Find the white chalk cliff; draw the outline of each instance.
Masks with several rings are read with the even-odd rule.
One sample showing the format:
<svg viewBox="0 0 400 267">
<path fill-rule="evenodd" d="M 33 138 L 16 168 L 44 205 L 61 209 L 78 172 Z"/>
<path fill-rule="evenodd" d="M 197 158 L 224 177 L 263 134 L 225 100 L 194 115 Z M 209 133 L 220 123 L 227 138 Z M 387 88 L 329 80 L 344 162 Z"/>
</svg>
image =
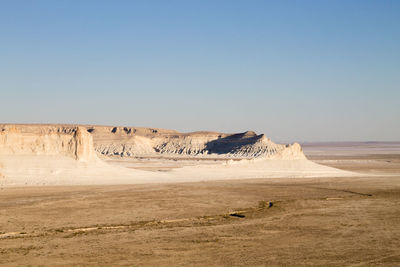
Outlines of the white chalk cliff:
<svg viewBox="0 0 400 267">
<path fill-rule="evenodd" d="M 175 131 L 159 129 L 143 128 L 117 127 L 110 127 L 94 126 L 96 127 L 88 127 L 93 136 L 95 145 L 95 150 L 99 153 L 106 156 L 111 156 L 115 155 L 125 157 L 148 156 L 190 156 L 236 158 L 245 158 L 249 159 L 257 157 L 261 157 L 271 159 L 304 159 L 305 157 L 299 144 L 287 145 L 276 144 L 269 139 L 263 134 L 258 135 L 251 131 L 235 134 L 228 134 L 213 132 L 204 132 L 182 133 Z"/>
<path fill-rule="evenodd" d="M 100 184 L 123 184 L 146 183 L 200 181 L 206 180 L 281 177 L 318 177 L 351 175 L 343 171 L 319 165 L 307 160 L 299 144 L 287 145 L 280 145 L 274 143 L 263 135 L 258 135 L 253 132 L 248 132 L 237 134 L 225 134 L 210 132 L 181 133 L 169 130 L 142 128 L 60 125 L 18 125 L 2 124 L 0 128 L 0 186 L 47 185 Z M 243 160 L 237 162 L 216 164 L 211 166 L 203 165 L 179 168 L 166 172 L 145 171 L 109 165 L 97 157 L 144 157 L 149 156 L 166 157 L 239 158 Z"/>
<path fill-rule="evenodd" d="M 93 147 L 93 139 L 85 127 L 73 127 L 71 128 L 57 127 L 23 126 L 5 125 L 0 128 L 0 155 L 42 155 L 65 156 L 73 158 L 80 161 L 93 161 L 97 159 L 97 157 Z"/>
</svg>

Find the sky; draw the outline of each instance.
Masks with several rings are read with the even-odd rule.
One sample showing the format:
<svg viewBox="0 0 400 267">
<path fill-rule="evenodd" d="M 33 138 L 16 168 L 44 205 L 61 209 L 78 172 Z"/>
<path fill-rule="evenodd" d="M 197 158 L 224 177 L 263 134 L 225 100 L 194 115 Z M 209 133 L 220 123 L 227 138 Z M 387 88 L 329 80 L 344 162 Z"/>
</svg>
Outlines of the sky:
<svg viewBox="0 0 400 267">
<path fill-rule="evenodd" d="M 202 130 L 218 131 L 231 133 L 249 130 L 264 133 L 274 141 L 400 141 L 400 1 L 337 0 L 318 1 L 258 1 L 254 0 L 142 1 L 104 1 L 74 0 L 42 1 L 0 0 L 0 123 L 69 123 L 152 127 L 174 129 L 184 132 Z"/>
</svg>

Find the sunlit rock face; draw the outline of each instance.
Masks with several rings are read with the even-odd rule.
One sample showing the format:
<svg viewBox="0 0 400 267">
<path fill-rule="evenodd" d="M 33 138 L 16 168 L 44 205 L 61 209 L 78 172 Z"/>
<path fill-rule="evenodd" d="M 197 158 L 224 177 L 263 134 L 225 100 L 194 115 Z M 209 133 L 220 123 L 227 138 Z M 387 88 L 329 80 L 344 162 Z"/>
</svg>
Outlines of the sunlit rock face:
<svg viewBox="0 0 400 267">
<path fill-rule="evenodd" d="M 93 144 L 93 139 L 91 135 L 85 127 L 75 126 L 57 126 L 35 125 L 0 125 L 0 155 L 27 155 L 43 155 L 64 156 L 73 158 L 80 161 L 92 161 L 97 158 Z"/>
<path fill-rule="evenodd" d="M 246 158 L 259 158 L 259 157 L 271 159 L 304 159 L 305 157 L 299 144 L 287 145 L 276 144 L 269 139 L 263 134 L 257 135 L 255 132 L 249 131 L 243 133 L 231 134 L 212 132 L 204 132 L 181 133 L 176 131 L 170 130 L 147 128 L 113 127 L 94 126 L 87 129 L 93 134 L 95 151 L 105 156 L 139 157 L 152 156 L 188 156 L 211 157 Z"/>
</svg>

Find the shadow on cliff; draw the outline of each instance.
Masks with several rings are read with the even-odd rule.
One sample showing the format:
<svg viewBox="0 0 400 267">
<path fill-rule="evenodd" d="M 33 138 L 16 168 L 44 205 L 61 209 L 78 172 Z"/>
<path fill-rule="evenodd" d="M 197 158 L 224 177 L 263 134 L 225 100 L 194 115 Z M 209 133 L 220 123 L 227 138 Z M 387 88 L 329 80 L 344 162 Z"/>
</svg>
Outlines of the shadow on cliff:
<svg viewBox="0 0 400 267">
<path fill-rule="evenodd" d="M 264 134 L 258 135 L 254 132 L 248 130 L 247 132 L 235 134 L 225 137 L 221 137 L 215 140 L 208 142 L 205 149 L 211 154 L 223 154 L 232 153 L 237 150 L 246 145 L 250 145 L 255 143 L 264 137 Z"/>
</svg>

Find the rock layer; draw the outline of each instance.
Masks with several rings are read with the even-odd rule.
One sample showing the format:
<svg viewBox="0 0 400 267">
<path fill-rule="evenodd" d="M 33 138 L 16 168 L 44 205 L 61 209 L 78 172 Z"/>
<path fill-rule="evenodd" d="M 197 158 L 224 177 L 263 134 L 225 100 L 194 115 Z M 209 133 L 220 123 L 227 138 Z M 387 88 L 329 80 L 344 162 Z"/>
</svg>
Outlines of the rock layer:
<svg viewBox="0 0 400 267">
<path fill-rule="evenodd" d="M 0 186 L 63 185 L 122 184 L 167 183 L 231 179 L 263 178 L 332 177 L 348 176 L 353 174 L 339 170 L 316 164 L 306 159 L 299 144 L 287 145 L 280 145 L 274 143 L 263 135 L 258 135 L 253 132 L 248 132 L 237 134 L 224 134 L 211 132 L 180 133 L 175 131 L 145 128 L 63 125 L 6 125 L 0 125 Z M 211 159 L 217 157 L 225 158 L 236 157 L 244 160 L 223 160 L 212 165 L 202 164 L 202 160 L 194 160 L 199 163 L 194 166 L 184 166 L 166 171 L 146 171 L 135 168 L 119 166 L 100 160 L 98 154 L 105 156 L 133 156 L 144 157 L 149 156 L 160 157 L 162 163 L 170 161 L 170 157 L 202 157 Z M 121 162 L 127 161 L 123 158 Z"/>
<path fill-rule="evenodd" d="M 139 157 L 154 156 L 167 156 L 169 157 L 190 156 L 223 157 L 234 158 L 251 158 L 260 157 L 272 159 L 276 158 L 283 159 L 304 159 L 305 157 L 299 144 L 287 145 L 276 144 L 269 139 L 263 134 L 258 135 L 251 131 L 235 134 L 229 134 L 213 132 L 204 132 L 180 133 L 176 131 L 159 129 L 143 128 L 113 127 L 95 126 L 93 127 L 88 127 L 94 138 L 95 150 L 99 153 L 105 156 Z"/>
<path fill-rule="evenodd" d="M 141 157 L 153 156 L 182 157 L 186 156 L 195 157 L 254 158 L 283 159 L 301 159 L 305 158 L 301 148 L 297 143 L 290 145 L 276 144 L 262 134 L 258 135 L 251 131 L 235 134 L 230 134 L 211 132 L 180 133 L 176 131 L 150 128 L 139 128 L 95 126 L 55 125 L 6 125 L 0 125 L 0 155 L 61 155 L 71 157 L 83 161 L 96 160 L 96 152 L 104 156 Z"/>
<path fill-rule="evenodd" d="M 91 135 L 85 127 L 77 126 L 70 126 L 68 127 L 62 126 L 24 125 L 0 125 L 0 155 L 41 155 L 64 156 L 73 158 L 80 161 L 93 161 L 97 159 L 93 144 L 93 139 Z"/>
</svg>

